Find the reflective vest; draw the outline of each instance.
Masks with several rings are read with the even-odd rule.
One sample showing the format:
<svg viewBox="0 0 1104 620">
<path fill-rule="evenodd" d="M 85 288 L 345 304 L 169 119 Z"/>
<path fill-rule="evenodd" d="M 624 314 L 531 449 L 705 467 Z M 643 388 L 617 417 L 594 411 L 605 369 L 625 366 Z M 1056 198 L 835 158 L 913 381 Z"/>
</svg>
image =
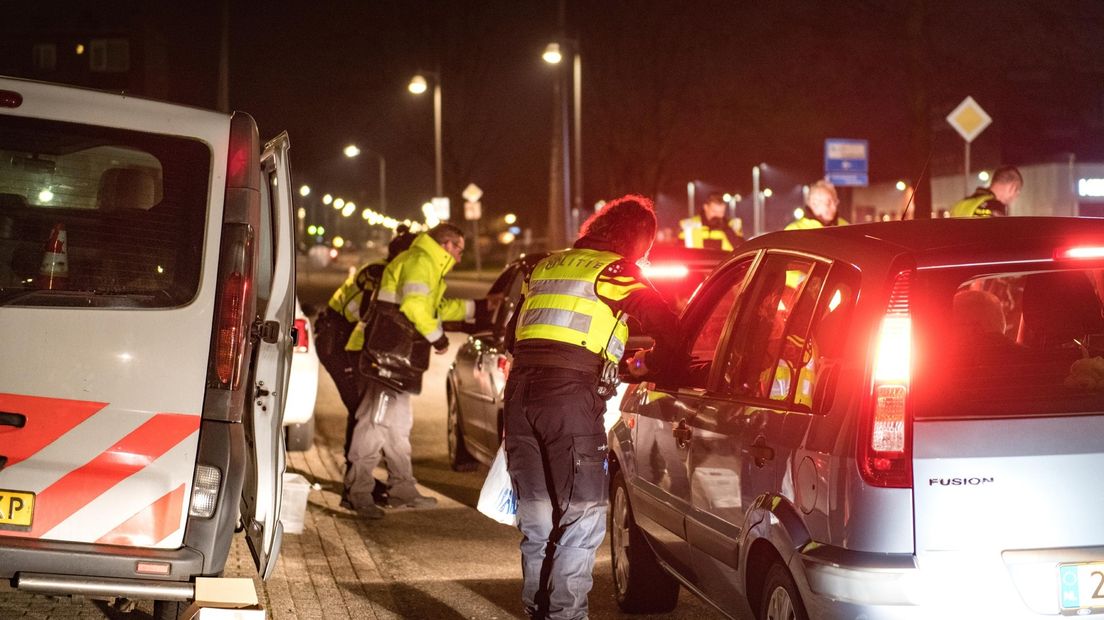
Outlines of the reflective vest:
<svg viewBox="0 0 1104 620">
<path fill-rule="evenodd" d="M 812 217 L 802 217 L 792 222 L 786 226 L 784 230 L 803 230 L 824 228 L 826 226 L 819 220 Z M 836 222 L 837 227 L 850 224 L 842 217 L 837 217 Z"/>
<path fill-rule="evenodd" d="M 355 323 L 360 319 L 363 290 L 374 290 L 375 284 L 369 276 L 368 271 L 374 265 L 387 265 L 383 260 L 364 264 L 345 280 L 341 286 L 334 292 L 328 302 L 329 307 L 340 314 L 351 323 Z"/>
<path fill-rule="evenodd" d="M 599 299 L 599 289 L 604 297 L 616 300 L 622 299 L 633 291 L 646 288 L 644 284 L 631 277 L 619 279 L 615 274 L 599 282 L 599 277 L 609 265 L 623 258 L 616 253 L 585 249 L 572 249 L 549 256 L 536 265 L 523 292 L 525 299 L 519 316 L 516 337 L 518 342 L 528 339 L 543 339 L 582 347 L 614 363 L 618 362 L 623 355 L 628 336 L 626 318 L 620 311 L 616 316 L 608 305 Z"/>
<path fill-rule="evenodd" d="M 706 239 L 715 242 L 720 242 L 720 248 L 726 251 L 730 251 L 734 249 L 723 229 L 709 227 L 704 224 L 700 215 L 687 218 L 679 221 L 680 229 L 679 238 L 684 241 L 686 247 L 693 248 L 706 248 Z M 729 219 L 728 225 L 738 236 L 742 236 L 742 221 L 738 218 Z"/>
<path fill-rule="evenodd" d="M 985 205 L 991 200 L 996 199 L 992 193 L 980 192 L 963 200 L 952 206 L 950 213 L 950 217 L 991 217 L 994 215 L 992 210 Z"/>
</svg>

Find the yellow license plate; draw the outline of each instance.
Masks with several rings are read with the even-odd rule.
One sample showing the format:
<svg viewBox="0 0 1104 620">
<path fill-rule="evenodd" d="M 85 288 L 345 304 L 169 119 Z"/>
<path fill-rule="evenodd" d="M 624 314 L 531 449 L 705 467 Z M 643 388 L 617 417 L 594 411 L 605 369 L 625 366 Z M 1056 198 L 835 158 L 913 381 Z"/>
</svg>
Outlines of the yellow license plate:
<svg viewBox="0 0 1104 620">
<path fill-rule="evenodd" d="M 29 529 L 32 523 L 35 501 L 35 494 L 30 492 L 12 491 L 0 489 L 0 529 Z"/>
<path fill-rule="evenodd" d="M 1104 562 L 1094 562 L 1090 563 L 1070 564 L 1059 565 L 1062 609 L 1098 609 L 1104 607 Z"/>
</svg>

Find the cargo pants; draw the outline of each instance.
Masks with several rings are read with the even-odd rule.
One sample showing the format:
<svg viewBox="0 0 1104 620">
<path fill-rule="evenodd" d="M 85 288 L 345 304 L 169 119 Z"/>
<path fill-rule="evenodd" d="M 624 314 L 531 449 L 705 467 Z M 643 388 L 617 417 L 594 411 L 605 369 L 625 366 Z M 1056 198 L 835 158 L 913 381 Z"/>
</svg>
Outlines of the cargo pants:
<svg viewBox="0 0 1104 620">
<path fill-rule="evenodd" d="M 522 601 L 528 617 L 552 620 L 577 620 L 587 618 L 588 600 L 596 551 L 605 534 L 608 503 L 607 441 L 603 425 L 605 401 L 596 394 L 597 377 L 589 373 L 559 368 L 531 368 L 512 371 L 505 389 L 505 436 L 508 470 L 518 495 L 518 526 L 523 535 L 521 545 L 523 582 Z"/>
<path fill-rule="evenodd" d="M 356 422 L 351 438 L 347 467 L 344 480 L 346 496 L 356 509 L 374 504 L 372 492 L 375 486 L 373 470 L 380 463 L 381 455 L 386 458 L 390 498 L 397 500 L 410 499 L 419 496 L 412 466 L 410 436 L 413 418 L 409 394 L 388 388 L 378 381 L 368 380 L 360 403 L 356 410 Z"/>
</svg>

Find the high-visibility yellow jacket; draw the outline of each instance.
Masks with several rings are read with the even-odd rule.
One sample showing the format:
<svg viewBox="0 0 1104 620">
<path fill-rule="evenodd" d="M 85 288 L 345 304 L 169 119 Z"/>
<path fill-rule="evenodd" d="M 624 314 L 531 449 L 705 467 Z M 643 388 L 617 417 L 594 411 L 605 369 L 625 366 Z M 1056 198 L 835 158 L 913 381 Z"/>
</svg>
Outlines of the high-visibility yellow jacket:
<svg viewBox="0 0 1104 620">
<path fill-rule="evenodd" d="M 999 202 L 991 192 L 979 188 L 975 193 L 952 206 L 949 217 L 991 217 L 995 215 L 999 216 L 1005 214 L 1005 207 L 1003 203 Z"/>
<path fill-rule="evenodd" d="M 733 218 L 726 223 L 731 230 L 728 234 L 724 228 L 713 228 L 703 221 L 701 215 L 697 215 L 679 221 L 680 231 L 678 237 L 684 241 L 686 247 L 694 248 L 717 247 L 726 251 L 734 250 L 734 243 L 729 239 L 730 235 L 739 242 L 742 238 L 742 221 L 738 218 Z"/>
<path fill-rule="evenodd" d="M 446 287 L 444 277 L 456 263 L 451 255 L 427 234 L 423 233 L 418 236 L 409 249 L 396 256 L 384 270 L 377 296 L 377 301 L 398 304 L 402 313 L 412 322 L 418 332 L 431 343 L 444 336 L 442 321 L 464 321 L 475 317 L 475 303 L 471 300 L 443 298 Z"/>
<path fill-rule="evenodd" d="M 328 306 L 341 315 L 352 324 L 360 320 L 361 314 L 361 307 L 365 291 L 370 291 L 374 289 L 375 283 L 369 273 L 377 269 L 382 270 L 387 261 L 380 260 L 362 265 L 340 285 L 328 301 Z"/>
<path fill-rule="evenodd" d="M 812 217 L 802 217 L 792 222 L 786 226 L 784 230 L 801 230 L 816 229 L 825 227 L 824 223 L 817 219 Z M 837 216 L 836 225 L 839 226 L 850 224 L 843 218 Z"/>
<path fill-rule="evenodd" d="M 628 337 L 626 318 L 622 312 L 615 313 L 600 297 L 615 300 L 623 299 L 633 292 L 648 288 L 646 284 L 633 277 L 620 277 L 615 273 L 604 273 L 609 266 L 624 258 L 613 252 L 588 249 L 573 249 L 553 254 L 537 264 L 523 289 L 524 301 L 517 322 L 516 340 L 519 344 L 532 339 L 541 339 L 581 347 L 615 363 L 622 357 Z"/>
</svg>

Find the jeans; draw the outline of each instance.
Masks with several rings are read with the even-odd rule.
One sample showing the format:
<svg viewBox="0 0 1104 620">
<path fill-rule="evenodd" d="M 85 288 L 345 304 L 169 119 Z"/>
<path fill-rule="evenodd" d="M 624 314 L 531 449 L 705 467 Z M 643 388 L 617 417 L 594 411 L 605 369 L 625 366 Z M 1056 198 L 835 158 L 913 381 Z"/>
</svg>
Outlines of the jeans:
<svg viewBox="0 0 1104 620">
<path fill-rule="evenodd" d="M 518 495 L 518 519 L 523 538 L 521 544 L 523 582 L 522 602 L 529 617 L 553 620 L 575 620 L 586 618 L 596 551 L 605 534 L 608 503 L 607 442 L 603 426 L 605 403 L 596 393 L 597 378 L 590 373 L 556 368 L 527 369 L 512 371 L 505 389 L 505 421 L 508 470 Z"/>
</svg>

